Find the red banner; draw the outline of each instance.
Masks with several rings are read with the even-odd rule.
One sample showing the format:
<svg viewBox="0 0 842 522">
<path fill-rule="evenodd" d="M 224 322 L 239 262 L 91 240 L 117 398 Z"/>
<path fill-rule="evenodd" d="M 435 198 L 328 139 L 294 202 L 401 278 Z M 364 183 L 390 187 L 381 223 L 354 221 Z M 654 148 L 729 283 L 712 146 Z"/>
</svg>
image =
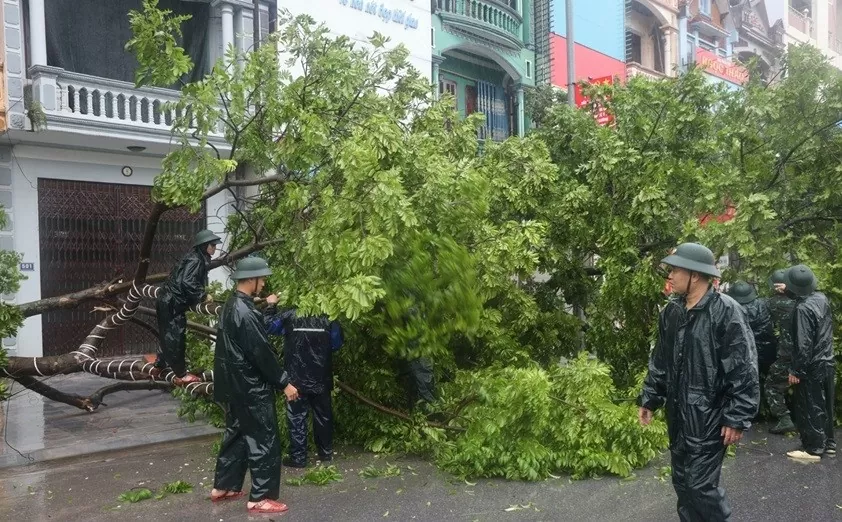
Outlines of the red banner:
<svg viewBox="0 0 842 522">
<path fill-rule="evenodd" d="M 614 116 L 608 112 L 606 108 L 600 105 L 593 107 L 594 117 L 598 124 L 602 126 L 611 125 L 614 121 Z M 577 82 L 574 87 L 575 104 L 579 108 L 587 107 L 591 102 L 590 98 L 584 96 L 582 84 Z M 589 83 L 594 85 L 611 84 L 614 80 L 614 76 L 605 76 L 589 80 Z"/>
<path fill-rule="evenodd" d="M 749 78 L 749 72 L 745 67 L 721 57 L 707 50 L 697 47 L 696 50 L 696 65 L 710 74 L 739 85 L 745 84 Z"/>
</svg>

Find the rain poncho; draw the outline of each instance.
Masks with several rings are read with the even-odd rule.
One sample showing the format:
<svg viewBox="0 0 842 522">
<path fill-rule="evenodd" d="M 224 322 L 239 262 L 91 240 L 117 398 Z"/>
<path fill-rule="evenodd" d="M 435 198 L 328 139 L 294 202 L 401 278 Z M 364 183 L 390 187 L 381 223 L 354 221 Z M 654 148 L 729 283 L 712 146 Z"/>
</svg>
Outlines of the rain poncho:
<svg viewBox="0 0 842 522">
<path fill-rule="evenodd" d="M 777 334 L 777 358 L 770 368 L 766 379 L 765 394 L 769 412 L 773 417 L 779 419 L 790 414 L 789 407 L 786 401 L 786 394 L 789 387 L 788 379 L 789 369 L 792 358 L 792 316 L 795 306 L 795 301 L 786 295 L 778 294 L 770 298 L 768 302 L 775 330 Z"/>
<path fill-rule="evenodd" d="M 211 258 L 206 252 L 206 244 L 195 248 L 185 256 L 173 270 L 164 285 L 156 302 L 156 309 L 161 351 L 158 355 L 157 367 L 162 368 L 168 365 L 178 377 L 182 377 L 186 372 L 185 358 L 186 340 L 186 313 L 189 308 L 204 301 L 206 297 L 205 286 Z"/>
<path fill-rule="evenodd" d="M 294 310 L 286 310 L 268 321 L 268 330 L 271 335 L 284 335 L 284 365 L 292 383 L 299 391 L 299 400 L 287 402 L 287 417 L 290 436 L 290 459 L 297 465 L 306 465 L 307 453 L 307 420 L 309 409 L 313 411 L 314 440 L 321 460 L 332 459 L 332 445 L 333 423 L 331 396 L 332 386 L 332 353 L 340 348 L 344 341 L 340 324 L 323 316 L 311 316 L 299 317 Z"/>
<path fill-rule="evenodd" d="M 413 409 L 419 400 L 429 404 L 436 400 L 435 376 L 432 362 L 426 356 L 408 361 L 400 361 L 398 374 L 400 379 L 404 384 L 409 409 Z"/>
<path fill-rule="evenodd" d="M 678 497 L 678 517 L 685 521 L 726 521 L 731 513 L 718 480 L 725 451 L 721 431 L 722 426 L 743 430 L 750 428 L 750 420 L 758 413 L 759 387 L 756 348 L 744 311 L 736 301 L 711 289 L 691 310 L 686 310 L 683 298 L 671 300 L 660 314 L 658 341 L 650 359 L 649 368 L 640 398 L 640 405 L 653 411 L 665 405 L 672 458 L 673 483 Z"/>
<path fill-rule="evenodd" d="M 759 370 L 761 374 L 765 375 L 777 356 L 777 340 L 774 334 L 774 329 L 770 309 L 765 299 L 756 299 L 744 305 L 743 305 L 752 331 L 754 336 L 758 357 Z"/>
<path fill-rule="evenodd" d="M 797 301 L 792 322 L 793 357 L 789 372 L 802 381 L 795 387 L 795 399 L 798 413 L 796 419 L 804 451 L 815 454 L 822 454 L 827 447 L 835 445 L 833 424 L 835 373 L 834 363 L 832 318 L 829 302 L 825 295 L 819 292 L 815 292 L 810 295 Z"/>
<path fill-rule="evenodd" d="M 238 291 L 228 299 L 222 309 L 216 347 L 214 367 L 214 399 L 226 405 L 226 427 L 217 463 L 214 488 L 229 491 L 240 491 L 247 467 L 252 478 L 250 500 L 256 502 L 265 499 L 277 499 L 279 494 L 281 455 L 275 400 L 276 391 L 284 389 L 290 382 L 286 372 L 282 368 L 268 339 L 262 314 L 256 310 L 251 297 Z"/>
<path fill-rule="evenodd" d="M 768 304 L 776 333 L 778 341 L 777 346 L 777 360 L 786 361 L 787 367 L 791 362 L 793 341 L 792 340 L 792 318 L 796 303 L 793 299 L 786 295 L 778 294 L 768 299 Z"/>
</svg>

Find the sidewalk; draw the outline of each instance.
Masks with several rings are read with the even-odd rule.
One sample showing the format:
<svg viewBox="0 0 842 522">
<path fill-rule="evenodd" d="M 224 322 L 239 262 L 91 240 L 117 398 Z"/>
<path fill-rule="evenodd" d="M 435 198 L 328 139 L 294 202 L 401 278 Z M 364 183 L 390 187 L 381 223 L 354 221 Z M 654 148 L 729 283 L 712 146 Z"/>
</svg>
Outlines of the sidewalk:
<svg viewBox="0 0 842 522">
<path fill-rule="evenodd" d="M 12 398 L 4 403 L 0 402 L 0 436 L 6 435 L 0 443 L 0 469 L 75 456 L 206 436 L 220 431 L 199 421 L 192 424 L 176 415 L 180 403 L 167 392 L 155 391 L 118 392 L 105 398 L 105 404 L 92 413 L 46 399 L 15 383 L 11 390 Z M 113 381 L 82 373 L 48 378 L 48 384 L 66 392 L 87 395 Z"/>
</svg>

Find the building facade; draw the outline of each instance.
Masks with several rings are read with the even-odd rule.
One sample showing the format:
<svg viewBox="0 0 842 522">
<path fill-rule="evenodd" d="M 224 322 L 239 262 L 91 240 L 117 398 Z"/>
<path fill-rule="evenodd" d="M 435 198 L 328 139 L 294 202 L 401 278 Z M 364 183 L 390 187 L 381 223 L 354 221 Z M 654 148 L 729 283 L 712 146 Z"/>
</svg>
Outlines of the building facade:
<svg viewBox="0 0 842 522">
<path fill-rule="evenodd" d="M 625 0 L 573 0 L 574 38 L 574 82 L 583 82 L 608 77 L 614 77 L 622 80 L 626 79 L 626 47 L 625 36 L 626 4 Z M 544 0 L 549 6 L 549 43 L 547 51 L 549 56 L 550 84 L 564 90 L 568 88 L 567 32 L 566 28 L 567 22 L 565 0 Z"/>
<path fill-rule="evenodd" d="M 524 110 L 524 89 L 535 85 L 535 55 L 533 43 L 533 0 L 432 0 L 432 83 L 438 86 L 438 93 L 454 96 L 457 110 L 464 116 L 481 111 L 485 116 L 485 124 L 478 135 L 480 139 L 503 140 L 510 136 L 524 134 L 526 129 Z"/>
<path fill-rule="evenodd" d="M 782 20 L 777 20 L 771 23 L 766 7 L 766 0 L 732 0 L 730 9 L 737 31 L 737 38 L 733 45 L 733 50 L 737 58 L 743 63 L 747 64 L 756 59 L 761 75 L 765 78 L 771 78 L 778 69 L 780 59 L 783 49 L 785 34 L 785 30 Z"/>
<path fill-rule="evenodd" d="M 748 79 L 748 70 L 736 60 L 734 45 L 739 39 L 737 28 L 730 7 L 729 0 L 685 0 L 678 8 L 679 50 L 679 69 L 685 70 L 692 65 L 702 68 L 709 81 L 723 84 L 730 89 L 739 89 Z"/>
<path fill-rule="evenodd" d="M 821 50 L 831 61 L 838 68 L 842 69 L 842 0 L 766 0 L 766 6 L 769 18 L 775 22 L 780 22 L 783 28 L 785 45 L 804 43 L 812 45 Z"/>
<path fill-rule="evenodd" d="M 432 73 L 431 2 L 411 0 L 394 0 L 386 1 L 364 0 L 278 0 L 278 9 L 287 10 L 294 15 L 307 14 L 319 23 L 323 23 L 334 36 L 345 35 L 364 46 L 376 31 L 389 38 L 388 46 L 404 45 L 409 51 L 409 63 L 426 77 L 431 78 Z"/>
<path fill-rule="evenodd" d="M 678 58 L 679 54 L 678 35 L 678 0 L 626 0 L 626 52 L 625 56 L 628 77 L 643 76 L 656 79 L 674 76 L 678 73 Z"/>
<path fill-rule="evenodd" d="M 173 115 L 164 110 L 165 102 L 177 100 L 177 89 L 134 88 L 135 59 L 123 49 L 131 34 L 127 12 L 141 7 L 139 0 L 75 0 L 69 3 L 44 0 L 5 0 L 0 24 L 3 28 L 5 132 L 0 143 L 0 201 L 11 221 L 0 234 L 0 247 L 23 254 L 21 269 L 26 278 L 17 294 L 2 296 L 7 302 L 22 303 L 79 290 L 132 272 L 150 207 L 150 188 L 171 145 L 170 124 Z M 229 44 L 247 50 L 253 45 L 253 0 L 178 1 L 160 0 L 160 7 L 192 16 L 184 26 L 184 46 L 197 66 L 191 79 L 205 74 Z M 36 356 L 66 353 L 78 346 L 91 322 L 90 309 L 55 311 L 27 319 L 16 337 L 1 341 L 12 356 Z M 231 199 L 222 193 L 209 200 L 202 213 L 168 212 L 160 225 L 152 261 L 152 272 L 166 271 L 190 248 L 195 231 L 207 227 L 223 235 Z M 132 353 L 153 350 L 157 341 L 141 329 L 128 329 L 108 341 L 103 354 Z M 278 8 L 273 0 L 260 4 L 260 37 L 272 29 Z M 220 134 L 213 143 L 223 150 L 227 147 Z"/>
</svg>

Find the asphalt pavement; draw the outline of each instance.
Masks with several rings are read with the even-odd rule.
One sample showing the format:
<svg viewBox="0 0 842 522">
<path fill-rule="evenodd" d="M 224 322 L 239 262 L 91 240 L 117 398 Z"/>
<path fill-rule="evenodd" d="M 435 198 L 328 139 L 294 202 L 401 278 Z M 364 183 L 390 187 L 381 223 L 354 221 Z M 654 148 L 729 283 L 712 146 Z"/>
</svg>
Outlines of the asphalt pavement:
<svg viewBox="0 0 842 522">
<path fill-rule="evenodd" d="M 28 521 L 67 520 L 103 521 L 122 520 L 232 521 L 241 520 L 330 521 L 428 520 L 443 521 L 666 521 L 675 520 L 675 496 L 664 467 L 668 464 L 663 456 L 625 481 L 612 476 L 596 480 L 573 481 L 564 476 L 536 483 L 516 482 L 494 479 L 465 482 L 446 475 L 421 458 L 405 456 L 376 456 L 365 452 L 340 450 L 335 462 L 343 480 L 324 486 L 283 484 L 281 498 L 291 509 L 283 515 L 248 515 L 243 499 L 213 505 L 207 498 L 213 481 L 214 456 L 211 448 L 214 436 L 127 449 L 4 469 L 0 478 L 0 520 Z M 842 469 L 837 458 L 828 458 L 817 464 L 802 464 L 788 460 L 783 453 L 797 445 L 797 440 L 767 434 L 762 425 L 748 435 L 733 458 L 726 459 L 722 480 L 734 511 L 732 521 L 842 521 Z M 193 485 L 193 492 L 130 504 L 117 499 L 123 492 L 144 487 L 156 493 L 165 483 L 180 479 Z M 369 465 L 383 470 L 388 463 L 401 469 L 398 476 L 365 479 L 359 471 Z M 284 469 L 283 479 L 302 477 L 302 471 Z"/>
</svg>

